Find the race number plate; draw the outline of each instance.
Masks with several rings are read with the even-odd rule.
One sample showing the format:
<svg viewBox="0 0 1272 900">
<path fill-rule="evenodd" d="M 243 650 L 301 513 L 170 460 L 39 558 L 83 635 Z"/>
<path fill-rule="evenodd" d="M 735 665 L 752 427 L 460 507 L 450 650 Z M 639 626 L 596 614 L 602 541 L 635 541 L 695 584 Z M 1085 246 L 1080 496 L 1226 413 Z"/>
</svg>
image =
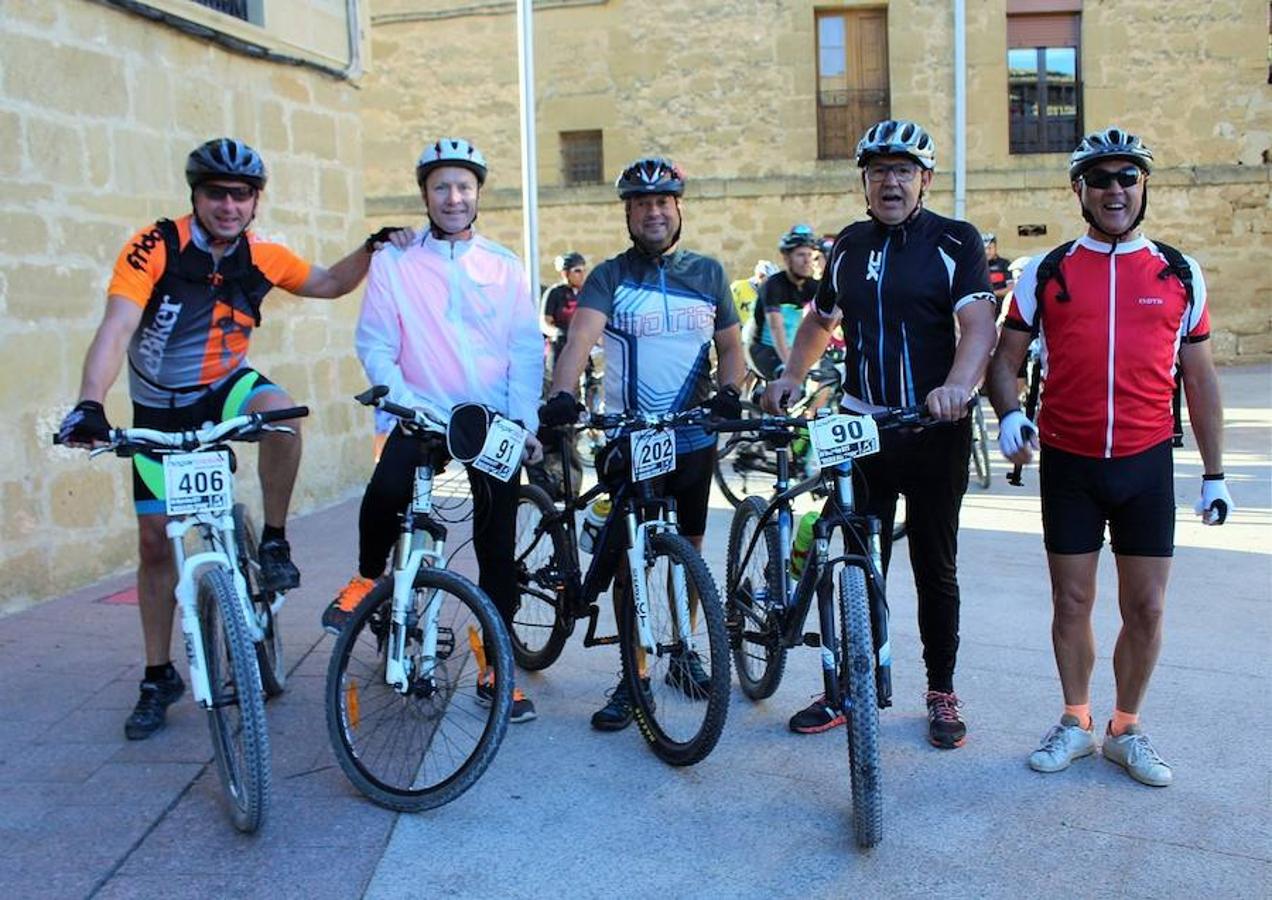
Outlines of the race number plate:
<svg viewBox="0 0 1272 900">
<path fill-rule="evenodd" d="M 670 473 L 676 468 L 675 437 L 672 430 L 645 429 L 630 433 L 632 459 L 632 480 L 637 482 L 646 480 Z"/>
<path fill-rule="evenodd" d="M 169 517 L 208 512 L 216 513 L 228 511 L 232 505 L 229 454 L 225 451 L 164 455 L 163 460 L 166 510 Z"/>
<path fill-rule="evenodd" d="M 879 437 L 877 424 L 871 416 L 832 415 L 813 420 L 809 427 L 814 467 L 824 468 L 836 465 L 849 459 L 870 455 L 879 452 Z"/>
<path fill-rule="evenodd" d="M 527 436 L 527 431 L 511 420 L 499 417 L 495 419 L 488 430 L 487 436 L 480 453 L 471 465 L 507 483 L 518 470 Z"/>
</svg>

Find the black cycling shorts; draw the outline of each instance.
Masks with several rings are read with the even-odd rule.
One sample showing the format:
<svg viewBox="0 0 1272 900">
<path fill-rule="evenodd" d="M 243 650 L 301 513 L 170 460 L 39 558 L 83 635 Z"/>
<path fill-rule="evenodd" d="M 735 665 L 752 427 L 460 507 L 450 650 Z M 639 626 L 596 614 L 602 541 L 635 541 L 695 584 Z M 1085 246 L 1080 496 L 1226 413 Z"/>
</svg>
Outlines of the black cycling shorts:
<svg viewBox="0 0 1272 900">
<path fill-rule="evenodd" d="M 1173 557 L 1175 510 L 1172 445 L 1169 439 L 1138 454 L 1111 459 L 1083 457 L 1043 445 L 1040 461 L 1040 488 L 1045 546 L 1048 552 L 1059 554 L 1082 554 L 1097 551 L 1102 547 L 1106 523 L 1113 552 L 1122 556 Z"/>
<path fill-rule="evenodd" d="M 281 388 L 252 368 L 243 368 L 231 375 L 223 383 L 189 406 L 156 408 L 133 403 L 133 427 L 170 431 L 198 428 L 209 422 L 219 423 L 244 413 L 253 398 L 267 391 L 283 392 Z M 163 467 L 159 457 L 149 454 L 137 454 L 133 459 L 133 485 L 134 503 L 137 516 L 166 513 Z"/>
<path fill-rule="evenodd" d="M 772 381 L 779 377 L 784 369 L 784 365 L 774 347 L 757 342 L 749 345 L 748 350 L 752 365 L 765 380 Z"/>
</svg>

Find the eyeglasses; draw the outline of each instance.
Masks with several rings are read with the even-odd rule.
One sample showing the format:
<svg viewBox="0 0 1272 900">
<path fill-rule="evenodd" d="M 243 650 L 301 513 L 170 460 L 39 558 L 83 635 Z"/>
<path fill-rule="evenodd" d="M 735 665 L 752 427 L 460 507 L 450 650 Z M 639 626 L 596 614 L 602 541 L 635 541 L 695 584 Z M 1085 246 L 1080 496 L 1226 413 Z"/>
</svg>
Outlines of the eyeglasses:
<svg viewBox="0 0 1272 900">
<path fill-rule="evenodd" d="M 567 270 L 571 273 L 581 273 L 586 271 L 586 267 L 578 266 L 579 267 L 574 267 Z"/>
<path fill-rule="evenodd" d="M 256 196 L 257 192 L 256 188 L 249 186 L 231 186 L 204 184 L 199 187 L 199 192 L 207 199 L 213 201 L 222 201 L 228 197 L 237 202 L 244 202 Z"/>
<path fill-rule="evenodd" d="M 1109 189 L 1115 181 L 1123 188 L 1130 188 L 1139 183 L 1143 177 L 1143 171 L 1136 166 L 1128 166 L 1120 170 L 1112 171 L 1100 169 L 1093 169 L 1082 175 L 1083 182 L 1089 187 L 1101 190 Z"/>
<path fill-rule="evenodd" d="M 883 183 L 891 172 L 899 183 L 907 183 L 913 181 L 918 172 L 918 166 L 909 162 L 889 165 L 870 165 L 866 167 L 866 175 L 869 181 L 876 183 Z"/>
</svg>

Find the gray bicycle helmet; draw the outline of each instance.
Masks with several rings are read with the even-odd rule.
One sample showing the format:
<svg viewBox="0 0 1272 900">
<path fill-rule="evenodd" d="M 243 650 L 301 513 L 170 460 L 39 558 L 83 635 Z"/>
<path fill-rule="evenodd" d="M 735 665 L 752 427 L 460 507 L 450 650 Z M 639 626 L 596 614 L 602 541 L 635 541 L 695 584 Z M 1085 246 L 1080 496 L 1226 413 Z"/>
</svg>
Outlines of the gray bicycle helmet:
<svg viewBox="0 0 1272 900">
<path fill-rule="evenodd" d="M 259 190 L 265 186 L 267 179 L 266 168 L 259 154 L 252 148 L 243 142 L 233 138 L 223 137 L 208 141 L 193 150 L 188 156 L 185 171 L 187 182 L 193 188 L 206 181 L 219 178 L 240 180 Z"/>
<path fill-rule="evenodd" d="M 810 226 L 799 224 L 792 227 L 779 241 L 779 250 L 783 253 L 789 253 L 800 247 L 818 248 L 819 244 L 818 238 Z"/>
<path fill-rule="evenodd" d="M 645 157 L 635 161 L 623 170 L 616 181 L 615 185 L 619 198 L 625 200 L 640 195 L 670 195 L 678 197 L 683 195 L 685 178 L 683 170 L 671 160 L 661 157 Z"/>
<path fill-rule="evenodd" d="M 475 175 L 479 186 L 484 185 L 488 170 L 486 160 L 480 151 L 467 140 L 460 138 L 442 138 L 424 148 L 417 161 L 416 168 L 417 183 L 422 186 L 428 173 L 435 168 L 442 166 L 456 166 L 467 169 Z"/>
<path fill-rule="evenodd" d="M 871 126 L 859 142 L 856 149 L 856 161 L 859 168 L 864 168 L 873 157 L 884 155 L 903 155 L 911 158 L 926 170 L 934 170 L 936 162 L 934 142 L 924 129 L 913 121 L 888 119 Z"/>
<path fill-rule="evenodd" d="M 1140 137 L 1114 125 L 1101 131 L 1090 133 L 1083 138 L 1071 155 L 1069 169 L 1070 182 L 1078 180 L 1085 171 L 1097 162 L 1104 159 L 1125 159 L 1137 165 L 1147 174 L 1152 172 L 1153 153 L 1143 142 Z"/>
<path fill-rule="evenodd" d="M 575 251 L 569 251 L 554 258 L 554 267 L 556 271 L 563 272 L 573 268 L 586 265 L 586 261 L 583 255 Z"/>
</svg>

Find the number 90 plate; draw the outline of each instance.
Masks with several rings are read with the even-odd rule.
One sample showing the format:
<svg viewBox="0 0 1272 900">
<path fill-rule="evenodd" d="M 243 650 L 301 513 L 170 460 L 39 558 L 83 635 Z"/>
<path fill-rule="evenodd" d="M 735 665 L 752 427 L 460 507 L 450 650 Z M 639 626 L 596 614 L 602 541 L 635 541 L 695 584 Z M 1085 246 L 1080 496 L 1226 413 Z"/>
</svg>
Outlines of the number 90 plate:
<svg viewBox="0 0 1272 900">
<path fill-rule="evenodd" d="M 166 511 L 169 516 L 178 516 L 204 512 L 218 513 L 228 511 L 232 504 L 229 456 L 226 450 L 183 454 L 170 454 L 163 457 Z"/>
<path fill-rule="evenodd" d="M 646 480 L 670 473 L 676 468 L 675 437 L 672 429 L 644 429 L 632 432 L 630 436 L 632 457 L 631 461 L 632 481 L 637 482 Z"/>
<path fill-rule="evenodd" d="M 809 425 L 813 464 L 819 468 L 827 468 L 853 458 L 871 455 L 879 451 L 879 437 L 877 423 L 869 416 L 832 415 L 813 420 Z"/>
</svg>

